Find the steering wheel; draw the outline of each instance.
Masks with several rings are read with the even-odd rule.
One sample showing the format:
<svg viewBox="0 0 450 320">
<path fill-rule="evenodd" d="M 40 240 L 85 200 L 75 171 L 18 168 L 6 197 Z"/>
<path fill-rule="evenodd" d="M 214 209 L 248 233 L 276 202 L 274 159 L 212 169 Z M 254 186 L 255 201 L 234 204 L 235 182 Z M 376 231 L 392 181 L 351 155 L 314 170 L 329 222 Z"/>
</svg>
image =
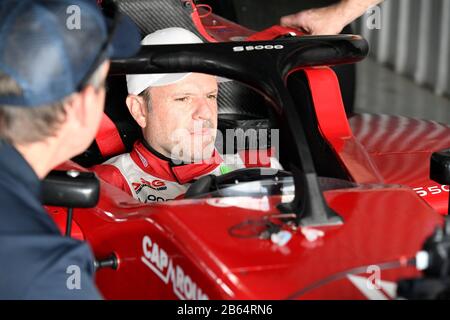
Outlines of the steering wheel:
<svg viewBox="0 0 450 320">
<path fill-rule="evenodd" d="M 217 176 L 210 174 L 200 178 L 191 184 L 184 196 L 184 199 L 188 199 L 197 198 L 210 192 L 219 190 L 226 185 L 233 184 L 237 184 L 241 182 L 249 182 L 261 180 L 261 177 L 271 177 L 269 178 L 278 177 L 288 177 L 293 176 L 289 171 L 267 168 L 241 168 L 243 169 L 238 169 L 223 175 Z"/>
</svg>

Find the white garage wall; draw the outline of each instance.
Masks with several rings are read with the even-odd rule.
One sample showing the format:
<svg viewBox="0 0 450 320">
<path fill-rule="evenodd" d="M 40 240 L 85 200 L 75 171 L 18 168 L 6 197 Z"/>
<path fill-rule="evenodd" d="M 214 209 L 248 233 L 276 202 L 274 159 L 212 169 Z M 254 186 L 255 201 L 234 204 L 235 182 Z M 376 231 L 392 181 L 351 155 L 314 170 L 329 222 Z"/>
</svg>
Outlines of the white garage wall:
<svg viewBox="0 0 450 320">
<path fill-rule="evenodd" d="M 382 64 L 390 66 L 398 73 L 410 77 L 418 84 L 432 89 L 436 94 L 450 96 L 450 0 L 386 0 L 381 6 L 380 12 L 381 20 L 380 29 L 369 29 L 367 24 L 371 16 L 374 17 L 374 11 L 370 11 L 355 23 L 356 32 L 361 34 L 369 41 L 372 57 Z"/>
</svg>

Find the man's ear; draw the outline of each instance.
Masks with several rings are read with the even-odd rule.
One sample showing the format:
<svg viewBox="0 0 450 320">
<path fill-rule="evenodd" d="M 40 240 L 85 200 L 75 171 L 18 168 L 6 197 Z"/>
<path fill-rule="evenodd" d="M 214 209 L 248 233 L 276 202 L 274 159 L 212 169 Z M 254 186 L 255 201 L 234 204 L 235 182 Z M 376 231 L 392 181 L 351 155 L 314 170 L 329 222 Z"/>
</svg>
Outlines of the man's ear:
<svg viewBox="0 0 450 320">
<path fill-rule="evenodd" d="M 148 111 L 148 107 L 143 97 L 131 94 L 129 94 L 126 99 L 126 104 L 128 108 L 131 115 L 141 128 L 145 128 L 147 123 L 146 119 Z"/>
<path fill-rule="evenodd" d="M 98 90 L 91 85 L 89 85 L 79 92 L 75 93 L 67 99 L 66 104 L 66 112 L 68 117 L 72 117 L 76 121 L 72 124 L 77 126 L 81 129 L 91 126 L 91 122 L 92 112 L 91 108 L 98 103 Z"/>
<path fill-rule="evenodd" d="M 72 109 L 73 115 L 78 121 L 78 124 L 82 127 L 89 125 L 89 112 L 88 108 L 90 108 L 95 102 L 95 98 L 98 93 L 95 88 L 91 85 L 85 87 L 82 91 L 75 94 L 69 101 L 69 105 L 68 107 Z"/>
<path fill-rule="evenodd" d="M 66 121 L 70 122 L 73 125 L 79 128 L 84 126 L 87 122 L 86 118 L 85 99 L 86 97 L 81 93 L 75 93 L 64 102 L 65 103 L 66 117 Z"/>
<path fill-rule="evenodd" d="M 94 106 L 98 107 L 99 99 L 100 94 L 105 95 L 104 86 L 101 86 L 101 88 L 97 88 L 90 84 L 85 87 L 79 92 L 74 93 L 65 101 L 67 118 L 74 118 L 75 122 L 72 122 L 72 124 L 77 126 L 82 129 L 83 128 L 92 126 L 92 112 L 91 108 Z M 100 70 L 102 78 L 104 82 L 109 68 L 110 63 L 108 59 L 101 65 Z M 104 105 L 104 100 L 101 107 L 103 111 Z"/>
</svg>

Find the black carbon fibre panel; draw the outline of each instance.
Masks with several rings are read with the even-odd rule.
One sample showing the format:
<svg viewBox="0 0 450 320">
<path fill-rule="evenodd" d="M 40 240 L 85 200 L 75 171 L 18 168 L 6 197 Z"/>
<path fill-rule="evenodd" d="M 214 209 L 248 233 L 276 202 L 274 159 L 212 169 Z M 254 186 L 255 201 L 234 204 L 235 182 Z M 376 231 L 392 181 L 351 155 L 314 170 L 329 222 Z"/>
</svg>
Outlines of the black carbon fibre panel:
<svg viewBox="0 0 450 320">
<path fill-rule="evenodd" d="M 218 99 L 219 107 L 219 114 L 236 114 L 240 115 L 244 118 L 268 118 L 268 111 L 270 107 L 261 95 L 238 82 L 232 81 L 232 82 L 219 83 L 219 95 Z"/>
<path fill-rule="evenodd" d="M 189 30 L 193 32 L 203 39 L 204 39 L 194 26 L 191 17 L 193 10 L 189 1 L 185 0 L 115 0 L 120 10 L 125 13 L 137 24 L 140 29 L 142 34 L 146 35 L 160 29 L 172 27 L 181 27 Z"/>
</svg>

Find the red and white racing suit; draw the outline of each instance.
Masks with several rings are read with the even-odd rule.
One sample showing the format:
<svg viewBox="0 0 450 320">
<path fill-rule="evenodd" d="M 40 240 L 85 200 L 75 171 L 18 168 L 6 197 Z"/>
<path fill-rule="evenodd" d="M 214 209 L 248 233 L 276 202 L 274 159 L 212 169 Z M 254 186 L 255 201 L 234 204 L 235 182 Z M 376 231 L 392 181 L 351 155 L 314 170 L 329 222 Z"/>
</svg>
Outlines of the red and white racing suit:
<svg viewBox="0 0 450 320">
<path fill-rule="evenodd" d="M 215 149 L 212 158 L 205 162 L 176 165 L 168 158 L 155 151 L 145 142 L 137 141 L 130 153 L 122 154 L 112 158 L 100 165 L 93 167 L 93 169 L 101 179 L 122 189 L 138 200 L 145 203 L 149 202 L 173 200 L 182 197 L 192 182 L 201 177 L 209 174 L 220 175 L 240 168 L 261 167 L 270 167 L 274 169 L 283 169 L 276 158 L 270 156 L 270 150 L 264 150 L 265 157 L 255 155 L 255 151 L 246 151 L 228 155 L 221 155 Z"/>
</svg>

